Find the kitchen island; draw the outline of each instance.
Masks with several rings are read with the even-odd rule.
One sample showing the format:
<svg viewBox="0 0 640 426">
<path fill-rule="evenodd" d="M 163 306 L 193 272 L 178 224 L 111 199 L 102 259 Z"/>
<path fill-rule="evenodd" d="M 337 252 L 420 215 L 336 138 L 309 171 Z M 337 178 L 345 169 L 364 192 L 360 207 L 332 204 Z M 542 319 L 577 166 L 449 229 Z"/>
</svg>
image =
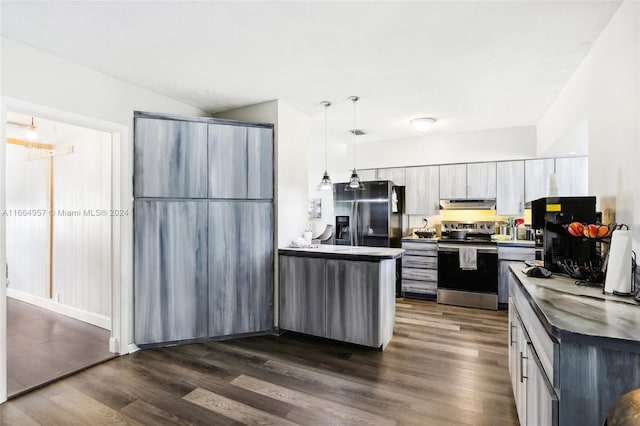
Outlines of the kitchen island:
<svg viewBox="0 0 640 426">
<path fill-rule="evenodd" d="M 395 302 L 396 260 L 403 255 L 404 249 L 388 248 L 322 245 L 314 248 L 279 248 L 280 295 L 279 300 L 279 328 L 316 336 L 383 349 L 391 339 L 395 322 Z"/>
<path fill-rule="evenodd" d="M 621 395 L 640 386 L 640 372 L 637 367 L 640 363 L 640 307 L 632 298 L 604 295 L 601 288 L 576 286 L 574 279 L 555 276 L 549 279 L 527 277 L 522 271 L 524 264 L 511 264 L 509 308 L 509 367 L 519 416 L 522 424 L 602 425 L 610 405 Z"/>
</svg>

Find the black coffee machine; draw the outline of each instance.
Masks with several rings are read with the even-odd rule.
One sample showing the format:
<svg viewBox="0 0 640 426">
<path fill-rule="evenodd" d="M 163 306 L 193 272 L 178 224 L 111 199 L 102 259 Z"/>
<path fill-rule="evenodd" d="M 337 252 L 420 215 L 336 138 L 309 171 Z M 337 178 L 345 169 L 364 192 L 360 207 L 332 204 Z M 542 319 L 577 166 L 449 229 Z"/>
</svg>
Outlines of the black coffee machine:
<svg viewBox="0 0 640 426">
<path fill-rule="evenodd" d="M 542 242 L 544 267 L 554 272 L 564 272 L 562 264 L 571 263 L 576 265 L 593 266 L 600 266 L 601 260 L 596 249 L 596 241 L 574 237 L 567 233 L 565 226 L 571 222 L 596 223 L 596 197 L 588 196 L 586 197 L 550 197 L 542 198 L 532 201 L 532 228 L 542 230 Z M 537 238 L 535 246 L 539 246 Z"/>
</svg>

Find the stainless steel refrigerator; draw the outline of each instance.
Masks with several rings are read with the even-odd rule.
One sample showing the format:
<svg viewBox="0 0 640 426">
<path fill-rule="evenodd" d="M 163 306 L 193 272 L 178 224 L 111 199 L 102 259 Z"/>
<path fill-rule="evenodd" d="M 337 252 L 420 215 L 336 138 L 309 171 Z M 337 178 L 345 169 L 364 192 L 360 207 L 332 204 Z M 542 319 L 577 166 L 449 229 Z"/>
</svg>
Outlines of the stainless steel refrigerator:
<svg viewBox="0 0 640 426">
<path fill-rule="evenodd" d="M 350 189 L 347 183 L 333 184 L 335 224 L 335 245 L 341 245 L 381 247 L 401 247 L 401 241 L 403 233 L 404 193 L 404 186 L 395 186 L 391 181 L 376 181 L 362 182 L 360 189 Z"/>
</svg>

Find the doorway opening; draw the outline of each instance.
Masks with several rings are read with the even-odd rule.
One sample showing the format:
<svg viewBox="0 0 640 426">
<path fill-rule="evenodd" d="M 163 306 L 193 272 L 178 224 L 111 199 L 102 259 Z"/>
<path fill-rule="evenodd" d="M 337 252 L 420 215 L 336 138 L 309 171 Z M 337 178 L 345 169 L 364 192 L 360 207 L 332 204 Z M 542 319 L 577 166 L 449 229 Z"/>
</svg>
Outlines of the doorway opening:
<svg viewBox="0 0 640 426">
<path fill-rule="evenodd" d="M 112 133 L 20 113 L 7 111 L 5 124 L 6 204 L 3 214 L 6 226 L 7 360 L 7 396 L 12 397 L 115 356 L 112 342 L 113 244 L 113 153 L 114 142 Z"/>
</svg>

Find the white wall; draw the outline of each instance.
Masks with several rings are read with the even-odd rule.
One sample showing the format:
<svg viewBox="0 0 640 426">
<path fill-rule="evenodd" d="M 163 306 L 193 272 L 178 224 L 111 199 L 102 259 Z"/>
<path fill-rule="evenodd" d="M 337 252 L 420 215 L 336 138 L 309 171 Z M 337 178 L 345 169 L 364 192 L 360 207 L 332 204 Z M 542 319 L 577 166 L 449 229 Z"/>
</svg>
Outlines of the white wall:
<svg viewBox="0 0 640 426">
<path fill-rule="evenodd" d="M 6 401 L 7 397 L 7 348 L 6 350 L 7 338 L 6 303 L 6 219 L 4 215 L 0 214 L 0 403 Z M 0 182 L 6 182 L 6 167 L 1 166 L 5 163 L 7 143 L 0 143 Z M 5 211 L 6 207 L 6 184 L 0 184 L 0 212 Z M 6 134 L 6 113 L 4 108 L 0 108 L 0 137 Z M 2 75 L 1 70 L 0 73 L 0 82 Z"/>
<path fill-rule="evenodd" d="M 279 100 L 278 117 L 278 159 L 277 163 L 278 183 L 278 243 L 280 247 L 288 245 L 293 238 L 301 235 L 308 225 L 308 161 L 307 163 L 309 132 L 309 121 L 308 117 Z"/>
<path fill-rule="evenodd" d="M 472 162 L 523 159 L 536 157 L 536 128 L 532 126 L 518 127 L 471 132 L 429 135 L 401 140 L 377 142 L 358 142 L 356 149 L 356 169 L 364 169 Z M 324 230 L 325 226 L 333 221 L 333 197 L 331 192 L 317 191 L 316 186 L 320 181 L 324 168 L 324 132 L 315 135 L 308 154 L 309 170 L 309 198 L 322 198 L 322 218 L 313 220 L 314 235 Z M 333 182 L 347 182 L 353 166 L 353 149 L 352 140 L 346 143 L 333 139 L 328 142 L 328 171 Z M 420 216 L 418 226 L 422 225 Z"/>
<path fill-rule="evenodd" d="M 531 158 L 536 156 L 536 130 L 534 126 L 494 129 L 472 132 L 426 135 L 426 136 L 394 141 L 363 143 L 358 143 L 357 154 L 357 162 L 358 168 L 374 168 L 472 162 L 510 160 L 516 159 Z M 351 143 L 348 150 L 351 152 Z"/>
<path fill-rule="evenodd" d="M 564 143 L 562 136 L 572 131 L 580 121 L 586 117 L 589 158 L 589 188 L 591 193 L 598 197 L 598 208 L 603 211 L 605 218 L 632 225 L 634 230 L 634 251 L 640 252 L 640 174 L 638 170 L 640 165 L 640 2 L 626 0 L 620 7 L 587 55 L 538 124 L 538 152 L 544 152 Z"/>
<path fill-rule="evenodd" d="M 60 302 L 59 312 L 65 312 L 63 306 L 77 308 L 69 312 L 72 316 L 77 310 L 84 311 L 83 319 L 91 318 L 90 323 L 111 329 L 111 217 L 87 215 L 87 210 L 111 209 L 111 137 L 109 133 L 88 129 L 76 129 L 73 137 L 64 140 L 64 144 L 71 144 L 74 148 L 73 154 L 54 157 L 53 275 L 53 300 Z M 39 303 L 28 296 L 49 299 L 49 240 L 50 216 L 20 215 L 24 211 L 49 211 L 49 159 L 28 160 L 28 150 L 21 146 L 9 145 L 7 149 L 7 168 L 10 178 L 6 181 L 8 212 L 20 214 L 8 216 L 7 257 L 11 294 L 29 302 Z M 46 135 L 41 131 L 41 140 L 48 141 Z"/>
<path fill-rule="evenodd" d="M 114 148 L 114 185 L 112 189 L 113 207 L 125 209 L 132 213 L 132 176 L 133 110 L 189 115 L 207 115 L 204 111 L 101 73 L 5 38 L 0 38 L 0 88 L 4 110 L 8 105 L 16 112 L 33 113 L 32 109 L 37 109 L 43 117 L 115 133 L 117 144 Z M 113 261 L 118 272 L 113 277 L 115 287 L 113 297 L 119 302 L 113 305 L 114 314 L 113 323 L 124 340 L 118 343 L 120 352 L 126 352 L 128 344 L 133 343 L 132 230 L 132 214 L 126 217 L 114 220 L 112 224 L 115 233 L 113 243 L 115 257 Z M 0 300 L 0 317 L 4 318 L 6 310 Z M 0 164 L 5 164 L 4 147 L 0 152 Z M 5 279 L 3 274 L 0 278 L 0 287 L 4 287 Z M 5 259 L 2 255 L 0 262 L 4 267 Z M 5 237 L 2 233 L 0 243 L 4 243 Z M 3 339 L 0 343 L 0 348 L 5 347 Z"/>
<path fill-rule="evenodd" d="M 111 210 L 111 134 L 87 129 L 74 138 L 66 141 L 74 146 L 74 154 L 59 156 L 54 159 L 54 209 L 59 213 L 54 216 L 53 252 L 54 260 L 53 288 L 54 298 L 58 295 L 60 303 L 80 309 L 104 317 L 111 318 L 111 217 L 88 215 L 87 211 Z M 64 216 L 60 211 L 79 213 L 79 216 Z"/>
<path fill-rule="evenodd" d="M 23 214 L 30 209 L 48 211 L 48 190 L 49 180 L 47 164 L 48 160 L 27 161 L 28 152 L 23 146 L 7 145 L 6 150 L 7 159 L 6 168 L 8 178 L 6 182 L 7 228 L 6 242 L 7 252 L 7 262 L 9 281 L 9 288 L 21 291 L 42 298 L 48 297 L 49 233 L 49 216 L 33 216 Z"/>
</svg>

